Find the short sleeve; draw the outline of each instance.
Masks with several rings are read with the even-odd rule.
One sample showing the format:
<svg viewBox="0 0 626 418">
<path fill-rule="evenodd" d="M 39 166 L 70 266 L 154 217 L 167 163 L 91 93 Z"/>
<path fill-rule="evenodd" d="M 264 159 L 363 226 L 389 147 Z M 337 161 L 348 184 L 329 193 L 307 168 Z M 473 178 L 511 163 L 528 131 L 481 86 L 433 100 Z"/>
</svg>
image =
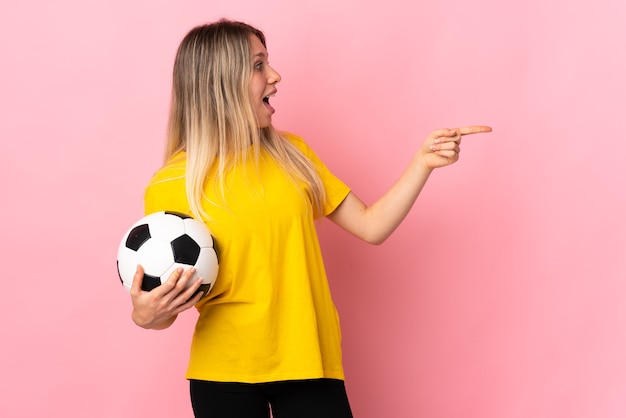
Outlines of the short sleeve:
<svg viewBox="0 0 626 418">
<path fill-rule="evenodd" d="M 185 161 L 180 159 L 175 162 L 171 162 L 167 164 L 154 175 L 145 190 L 144 199 L 144 211 L 146 215 L 152 213 L 160 211 L 175 211 L 183 213 L 190 213 L 189 205 L 185 193 Z"/>
<path fill-rule="evenodd" d="M 347 185 L 333 174 L 309 146 L 305 143 L 303 139 L 293 134 L 287 133 L 281 133 L 285 138 L 291 142 L 307 156 L 315 165 L 325 190 L 326 198 L 323 209 L 323 215 L 326 216 L 333 212 L 344 200 L 351 190 Z"/>
</svg>

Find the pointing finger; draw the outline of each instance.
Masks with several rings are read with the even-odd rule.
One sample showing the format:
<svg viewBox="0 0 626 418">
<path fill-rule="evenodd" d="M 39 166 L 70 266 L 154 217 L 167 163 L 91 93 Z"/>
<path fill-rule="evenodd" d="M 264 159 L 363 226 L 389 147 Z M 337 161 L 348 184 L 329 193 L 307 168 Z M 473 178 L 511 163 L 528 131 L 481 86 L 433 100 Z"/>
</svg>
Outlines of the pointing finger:
<svg viewBox="0 0 626 418">
<path fill-rule="evenodd" d="M 492 128 L 488 126 L 469 126 L 467 127 L 457 128 L 453 130 L 457 132 L 461 135 L 466 135 L 491 132 Z"/>
</svg>

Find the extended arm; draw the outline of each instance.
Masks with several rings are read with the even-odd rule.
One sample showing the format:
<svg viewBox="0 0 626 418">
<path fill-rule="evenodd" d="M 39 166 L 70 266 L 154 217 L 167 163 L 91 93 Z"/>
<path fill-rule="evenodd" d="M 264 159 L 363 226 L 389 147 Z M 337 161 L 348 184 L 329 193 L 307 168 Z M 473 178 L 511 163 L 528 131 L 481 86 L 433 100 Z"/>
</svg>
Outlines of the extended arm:
<svg viewBox="0 0 626 418">
<path fill-rule="evenodd" d="M 410 164 L 395 184 L 374 203 L 368 206 L 359 199 L 354 193 L 350 193 L 346 198 L 328 217 L 332 221 L 350 233 L 367 242 L 377 244 L 384 242 L 399 225 L 409 212 L 433 170 L 456 162 L 459 157 L 461 139 L 463 135 L 486 132 L 490 132 L 492 128 L 484 126 L 471 126 L 462 128 L 450 129 L 440 129 L 432 132 L 424 142 L 412 160 Z"/>
</svg>

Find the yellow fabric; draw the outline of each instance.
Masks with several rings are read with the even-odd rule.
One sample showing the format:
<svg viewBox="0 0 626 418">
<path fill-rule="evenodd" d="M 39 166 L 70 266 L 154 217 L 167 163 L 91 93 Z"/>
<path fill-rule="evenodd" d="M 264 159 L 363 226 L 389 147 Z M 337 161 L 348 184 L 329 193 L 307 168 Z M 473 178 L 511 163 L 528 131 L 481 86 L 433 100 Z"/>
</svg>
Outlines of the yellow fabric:
<svg viewBox="0 0 626 418">
<path fill-rule="evenodd" d="M 187 378 L 192 379 L 253 383 L 312 378 L 344 378 L 341 355 L 341 335 L 338 317 L 329 289 L 309 200 L 267 154 L 262 154 L 257 177 L 253 162 L 248 164 L 245 172 L 240 166 L 228 176 L 226 184 L 226 204 L 222 207 L 208 204 L 203 207 L 211 218 L 207 223 L 217 241 L 220 258 L 220 268 L 216 283 L 210 294 L 197 305 L 199 316 L 192 342 Z M 146 214 L 162 210 L 170 210 L 190 213 L 186 197 L 184 179 L 185 165 L 184 158 L 166 166 L 156 173 L 146 190 L 145 201 Z M 317 164 L 327 195 L 324 215 L 329 214 L 340 204 L 351 190 L 330 172 L 300 138 L 290 134 L 284 135 Z M 205 191 L 211 200 L 220 200 L 219 193 L 209 183 Z"/>
</svg>

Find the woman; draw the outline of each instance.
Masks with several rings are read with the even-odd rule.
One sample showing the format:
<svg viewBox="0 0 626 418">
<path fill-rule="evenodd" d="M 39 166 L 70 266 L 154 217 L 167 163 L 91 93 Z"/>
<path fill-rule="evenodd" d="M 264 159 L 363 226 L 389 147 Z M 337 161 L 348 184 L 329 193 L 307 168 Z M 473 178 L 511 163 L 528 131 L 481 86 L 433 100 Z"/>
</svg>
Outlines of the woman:
<svg viewBox="0 0 626 418">
<path fill-rule="evenodd" d="M 155 174 L 145 193 L 145 213 L 166 210 L 182 211 L 204 221 L 210 228 L 220 248 L 220 271 L 212 292 L 201 300 L 198 291 L 201 279 L 186 287 L 194 271 L 176 271 L 165 284 L 147 293 L 141 290 L 143 270 L 138 266 L 131 292 L 134 322 L 143 328 L 162 329 L 169 327 L 180 313 L 196 305 L 199 315 L 192 342 L 188 372 L 192 404 L 196 417 L 269 417 L 270 409 L 275 418 L 352 417 L 344 386 L 339 322 L 328 284 L 313 220 L 324 215 L 350 233 L 372 244 L 382 243 L 407 215 L 433 169 L 456 162 L 462 135 L 492 131 L 486 126 L 436 130 L 427 138 L 400 179 L 375 203 L 368 207 L 343 183 L 331 173 L 304 142 L 295 135 L 277 132 L 270 123 L 275 110 L 269 103 L 282 77 L 269 65 L 265 37 L 260 31 L 244 23 L 224 20 L 192 29 L 183 40 L 175 58 L 172 97 L 165 165 Z"/>
</svg>

